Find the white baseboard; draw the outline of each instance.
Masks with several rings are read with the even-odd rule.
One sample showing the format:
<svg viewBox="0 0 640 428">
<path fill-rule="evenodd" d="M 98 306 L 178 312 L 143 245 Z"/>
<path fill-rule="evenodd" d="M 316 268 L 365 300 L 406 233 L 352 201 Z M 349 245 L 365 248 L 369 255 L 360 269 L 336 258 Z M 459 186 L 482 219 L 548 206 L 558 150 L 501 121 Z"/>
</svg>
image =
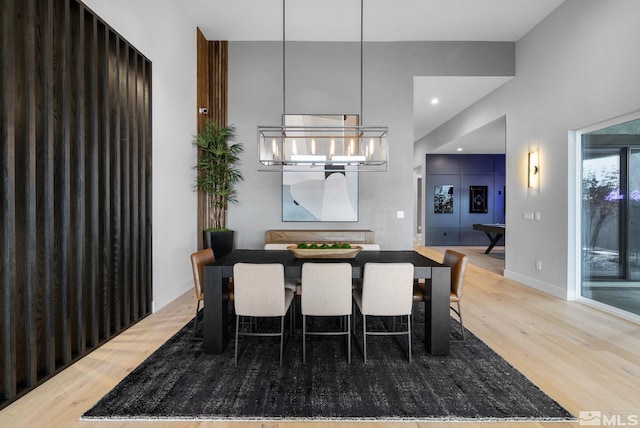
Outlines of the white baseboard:
<svg viewBox="0 0 640 428">
<path fill-rule="evenodd" d="M 193 289 L 193 280 L 189 280 L 181 285 L 166 292 L 157 296 L 154 289 L 154 298 L 152 304 L 153 312 L 155 312 L 168 304 L 182 295 L 186 292 Z"/>
<path fill-rule="evenodd" d="M 504 270 L 504 277 L 518 282 L 535 289 L 565 300 L 576 300 L 575 291 L 564 288 L 538 280 L 509 270 Z"/>
</svg>

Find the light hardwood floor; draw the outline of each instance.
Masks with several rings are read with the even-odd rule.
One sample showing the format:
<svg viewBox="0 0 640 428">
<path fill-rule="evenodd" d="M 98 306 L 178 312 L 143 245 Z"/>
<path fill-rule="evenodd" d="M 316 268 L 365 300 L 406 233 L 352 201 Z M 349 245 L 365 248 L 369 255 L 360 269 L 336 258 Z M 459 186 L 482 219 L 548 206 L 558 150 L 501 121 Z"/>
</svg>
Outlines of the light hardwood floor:
<svg viewBox="0 0 640 428">
<path fill-rule="evenodd" d="M 470 263 L 466 274 L 463 303 L 465 326 L 505 358 L 548 394 L 577 416 L 581 410 L 597 410 L 609 415 L 621 414 L 624 419 L 631 414 L 640 414 L 640 326 L 575 302 L 567 302 L 542 293 Z M 79 421 L 80 416 L 192 317 L 196 302 L 193 293 L 187 293 L 174 302 L 145 319 L 0 412 L 0 427 L 169 427 L 255 427 L 284 428 L 310 426 L 319 428 L 408 427 L 446 426 L 466 428 L 496 425 L 491 423 L 348 423 L 320 422 L 314 423 L 262 422 L 95 422 Z M 501 423 L 499 427 L 577 427 L 578 423 Z M 419 246 L 418 251 L 439 261 L 442 257 L 441 251 Z"/>
</svg>

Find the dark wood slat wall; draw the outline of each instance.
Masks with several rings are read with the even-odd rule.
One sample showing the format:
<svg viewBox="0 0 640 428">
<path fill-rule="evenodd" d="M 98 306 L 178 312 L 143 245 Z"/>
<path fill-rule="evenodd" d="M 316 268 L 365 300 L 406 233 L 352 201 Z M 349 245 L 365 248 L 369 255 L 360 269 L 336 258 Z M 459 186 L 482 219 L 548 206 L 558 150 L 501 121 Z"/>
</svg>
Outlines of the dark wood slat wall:
<svg viewBox="0 0 640 428">
<path fill-rule="evenodd" d="M 227 80 L 228 72 L 228 41 L 208 41 L 199 28 L 196 33 L 197 55 L 197 87 L 196 92 L 198 119 L 198 129 L 201 130 L 206 121 L 212 119 L 223 125 L 227 125 L 228 117 L 228 84 Z M 203 248 L 203 236 L 201 232 L 211 226 L 208 214 L 208 194 L 198 191 L 198 220 L 199 238 L 198 242 L 199 248 Z M 208 107 L 208 114 L 202 114 L 198 112 L 201 107 Z"/>
<path fill-rule="evenodd" d="M 77 0 L 0 0 L 0 168 L 3 173 L 0 192 L 0 409 L 79 358 L 150 313 L 152 309 L 151 224 L 151 62 Z"/>
</svg>

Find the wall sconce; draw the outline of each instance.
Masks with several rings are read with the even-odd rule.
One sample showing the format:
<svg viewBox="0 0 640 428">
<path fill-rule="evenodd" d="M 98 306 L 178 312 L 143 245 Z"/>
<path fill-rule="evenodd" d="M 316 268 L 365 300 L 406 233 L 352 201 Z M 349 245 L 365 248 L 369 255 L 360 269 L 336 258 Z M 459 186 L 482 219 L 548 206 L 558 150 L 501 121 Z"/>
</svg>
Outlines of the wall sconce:
<svg viewBox="0 0 640 428">
<path fill-rule="evenodd" d="M 528 153 L 528 187 L 532 189 L 537 188 L 539 184 L 539 157 L 538 152 L 539 151 L 535 150 Z"/>
</svg>

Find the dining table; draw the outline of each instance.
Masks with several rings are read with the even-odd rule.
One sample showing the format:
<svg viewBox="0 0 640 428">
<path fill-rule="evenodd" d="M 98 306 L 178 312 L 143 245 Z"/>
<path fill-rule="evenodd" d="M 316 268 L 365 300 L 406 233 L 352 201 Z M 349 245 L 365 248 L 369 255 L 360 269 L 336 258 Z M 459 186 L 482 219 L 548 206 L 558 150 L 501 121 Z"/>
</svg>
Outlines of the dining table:
<svg viewBox="0 0 640 428">
<path fill-rule="evenodd" d="M 235 250 L 207 265 L 203 269 L 204 279 L 203 338 L 205 354 L 218 354 L 223 353 L 230 339 L 228 301 L 229 303 L 228 282 L 233 275 L 233 268 L 236 263 L 280 263 L 284 266 L 286 278 L 300 278 L 303 263 L 307 261 L 320 262 L 349 262 L 352 267 L 352 278 L 358 279 L 363 277 L 365 264 L 369 262 L 384 263 L 408 262 L 414 265 L 414 279 L 426 279 L 425 296 L 424 341 L 426 350 L 432 355 L 443 356 L 449 355 L 450 347 L 450 290 L 451 272 L 449 267 L 411 250 L 360 251 L 354 258 L 334 259 L 297 258 L 290 250 L 250 250 L 241 249 Z M 394 284 L 390 283 L 388 292 L 392 293 Z"/>
</svg>

